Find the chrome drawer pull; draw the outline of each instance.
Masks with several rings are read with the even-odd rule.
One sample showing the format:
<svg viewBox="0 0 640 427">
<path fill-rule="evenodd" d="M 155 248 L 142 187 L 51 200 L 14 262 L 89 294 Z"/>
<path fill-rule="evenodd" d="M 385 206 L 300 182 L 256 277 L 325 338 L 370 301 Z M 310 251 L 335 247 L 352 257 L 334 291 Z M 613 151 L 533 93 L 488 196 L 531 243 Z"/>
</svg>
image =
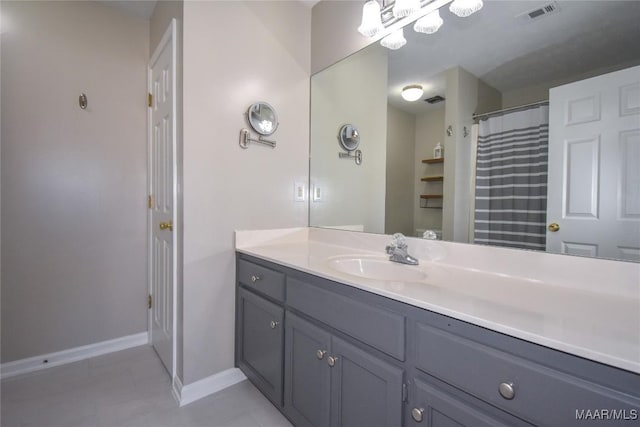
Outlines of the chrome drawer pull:
<svg viewBox="0 0 640 427">
<path fill-rule="evenodd" d="M 338 359 L 337 357 L 329 356 L 327 362 L 330 367 L 334 367 Z"/>
<path fill-rule="evenodd" d="M 254 283 L 262 279 L 261 278 L 259 275 L 252 275 L 251 277 L 251 281 Z"/>
<path fill-rule="evenodd" d="M 322 360 L 323 359 L 326 352 L 325 350 L 317 350 L 316 355 L 316 356 L 318 360 Z"/>
<path fill-rule="evenodd" d="M 280 322 L 272 320 L 270 323 L 270 327 L 271 329 L 275 329 L 279 323 Z"/>
<path fill-rule="evenodd" d="M 414 420 L 415 421 L 419 423 L 423 421 L 424 408 L 413 408 L 411 412 L 412 417 Z"/>
<path fill-rule="evenodd" d="M 512 383 L 508 383 L 504 382 L 499 385 L 499 392 L 500 394 L 504 399 L 511 400 L 515 397 L 515 391 L 514 384 Z"/>
</svg>

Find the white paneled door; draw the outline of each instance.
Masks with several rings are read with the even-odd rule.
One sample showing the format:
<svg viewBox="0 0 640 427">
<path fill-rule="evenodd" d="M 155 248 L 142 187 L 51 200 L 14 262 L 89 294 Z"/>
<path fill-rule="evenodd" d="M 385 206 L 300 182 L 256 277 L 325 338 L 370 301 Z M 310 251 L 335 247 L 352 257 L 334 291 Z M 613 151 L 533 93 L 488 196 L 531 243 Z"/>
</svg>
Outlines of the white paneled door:
<svg viewBox="0 0 640 427">
<path fill-rule="evenodd" d="M 549 165 L 547 221 L 547 250 L 552 252 L 640 261 L 640 136 L 640 66 L 626 69 L 550 89 Z"/>
<path fill-rule="evenodd" d="M 149 69 L 149 173 L 149 206 L 150 266 L 149 270 L 150 286 L 150 336 L 152 345 L 170 374 L 174 374 L 175 349 L 174 340 L 174 313 L 177 253 L 176 248 L 176 142 L 175 63 L 175 19 L 171 24 L 151 59 Z"/>
</svg>

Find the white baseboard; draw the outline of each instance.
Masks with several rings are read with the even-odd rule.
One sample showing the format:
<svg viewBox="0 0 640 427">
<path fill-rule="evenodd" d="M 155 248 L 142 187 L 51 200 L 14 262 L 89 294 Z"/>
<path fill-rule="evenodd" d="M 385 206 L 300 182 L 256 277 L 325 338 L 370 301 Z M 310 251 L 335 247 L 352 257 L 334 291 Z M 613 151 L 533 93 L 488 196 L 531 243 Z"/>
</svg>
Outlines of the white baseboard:
<svg viewBox="0 0 640 427">
<path fill-rule="evenodd" d="M 174 376 L 172 382 L 172 393 L 180 407 L 181 405 L 181 398 L 183 386 L 181 381 L 179 377 L 178 376 Z"/>
<path fill-rule="evenodd" d="M 188 404 L 245 380 L 246 376 L 237 368 L 231 368 L 190 384 L 183 386 L 178 377 L 174 378 L 174 382 L 173 391 L 181 407 Z"/>
<path fill-rule="evenodd" d="M 4 379 L 18 375 L 62 365 L 77 361 L 146 344 L 148 344 L 149 340 L 147 331 L 140 333 L 100 342 L 61 351 L 0 364 L 0 379 Z"/>
</svg>

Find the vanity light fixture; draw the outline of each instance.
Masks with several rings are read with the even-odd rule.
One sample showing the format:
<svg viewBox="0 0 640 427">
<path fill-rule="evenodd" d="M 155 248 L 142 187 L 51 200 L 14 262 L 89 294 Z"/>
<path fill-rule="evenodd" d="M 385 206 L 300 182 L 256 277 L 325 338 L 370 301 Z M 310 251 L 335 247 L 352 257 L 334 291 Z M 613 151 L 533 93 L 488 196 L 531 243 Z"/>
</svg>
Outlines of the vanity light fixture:
<svg viewBox="0 0 640 427">
<path fill-rule="evenodd" d="M 368 0 L 363 7 L 362 20 L 358 30 L 362 35 L 372 38 L 378 36 L 389 34 L 381 40 L 381 44 L 390 49 L 398 49 L 406 44 L 406 40 L 401 32 L 404 25 L 407 20 L 417 19 L 413 27 L 415 31 L 427 34 L 434 34 L 444 24 L 438 10 L 448 4 L 451 12 L 461 17 L 466 17 L 483 8 L 483 0 Z"/>
<path fill-rule="evenodd" d="M 480 10 L 483 6 L 483 0 L 455 0 L 450 4 L 449 10 L 456 15 L 460 17 L 467 17 L 476 12 Z"/>
<path fill-rule="evenodd" d="M 438 31 L 438 29 L 443 25 L 443 20 L 440 15 L 438 8 L 425 16 L 417 20 L 414 25 L 414 31 L 426 34 L 432 34 Z"/>
<path fill-rule="evenodd" d="M 420 9 L 421 5 L 420 4 L 420 0 L 395 0 L 395 2 L 392 11 L 394 17 L 399 18 L 403 18 L 411 15 Z"/>
<path fill-rule="evenodd" d="M 403 87 L 401 95 L 404 100 L 409 102 L 413 102 L 421 98 L 424 92 L 421 85 L 411 85 Z"/>
<path fill-rule="evenodd" d="M 385 29 L 381 20 L 381 11 L 380 4 L 375 0 L 368 0 L 363 7 L 362 21 L 360 26 L 358 27 L 358 31 L 365 36 L 369 37 L 373 37 Z"/>
<path fill-rule="evenodd" d="M 398 49 L 405 45 L 407 41 L 404 37 L 403 32 L 403 28 L 401 28 L 383 38 L 380 43 L 383 46 L 392 50 Z"/>
</svg>

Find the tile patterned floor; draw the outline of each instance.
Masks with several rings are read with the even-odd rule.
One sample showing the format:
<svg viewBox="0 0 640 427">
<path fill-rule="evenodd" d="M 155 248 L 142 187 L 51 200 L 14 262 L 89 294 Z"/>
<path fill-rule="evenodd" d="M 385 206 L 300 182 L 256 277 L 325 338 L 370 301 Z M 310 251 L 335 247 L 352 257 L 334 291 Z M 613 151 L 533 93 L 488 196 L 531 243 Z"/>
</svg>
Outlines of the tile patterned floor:
<svg viewBox="0 0 640 427">
<path fill-rule="evenodd" d="M 26 375 L 8 379 L 2 382 L 0 392 L 0 426 L 5 427 L 238 427 L 292 427 L 289 423 L 270 402 L 247 381 L 238 384 L 179 409 L 171 393 L 170 379 L 151 347 L 142 346 Z"/>
</svg>

